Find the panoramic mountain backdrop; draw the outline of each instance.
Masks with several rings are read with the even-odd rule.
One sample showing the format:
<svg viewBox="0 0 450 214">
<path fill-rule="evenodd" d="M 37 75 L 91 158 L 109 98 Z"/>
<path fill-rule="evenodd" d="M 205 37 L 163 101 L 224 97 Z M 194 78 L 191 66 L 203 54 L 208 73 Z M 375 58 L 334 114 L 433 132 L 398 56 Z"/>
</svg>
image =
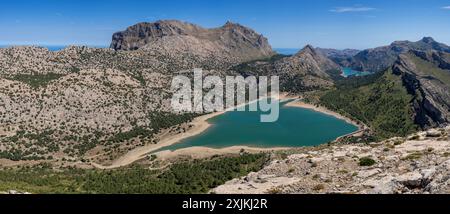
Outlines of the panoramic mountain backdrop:
<svg viewBox="0 0 450 214">
<path fill-rule="evenodd" d="M 217 75 L 222 78 L 228 75 L 280 76 L 281 92 L 294 96 L 314 107 L 325 108 L 351 120 L 359 128 L 358 135 L 343 136 L 337 140 L 340 149 L 350 154 L 357 148 L 361 156 L 367 148 L 341 146 L 359 142 L 369 143 L 386 142 L 384 150 L 374 149 L 370 155 L 389 151 L 391 156 L 406 153 L 390 151 L 389 145 L 399 145 L 404 142 L 415 143 L 414 139 L 444 139 L 446 130 L 438 129 L 450 124 L 450 47 L 426 36 L 418 42 L 396 41 L 389 45 L 366 50 L 317 48 L 307 45 L 294 55 L 277 54 L 263 35 L 245 26 L 230 22 L 215 28 L 206 28 L 190 23 L 174 20 L 163 20 L 152 23 L 138 23 L 112 35 L 110 48 L 93 48 L 81 46 L 70 46 L 58 51 L 50 51 L 46 48 L 33 46 L 17 46 L 0 49 L 0 160 L 4 160 L 0 165 L 51 164 L 51 168 L 62 169 L 69 167 L 109 169 L 117 159 L 130 164 L 137 160 L 153 164 L 158 157 L 144 153 L 129 161 L 127 154 L 135 149 L 157 144 L 165 137 L 183 133 L 192 128 L 191 122 L 200 115 L 192 113 L 173 113 L 170 104 L 173 92 L 170 87 L 172 78 L 179 74 L 192 75 L 192 68 L 202 68 L 205 75 Z M 279 175 L 297 169 L 283 165 L 274 169 L 269 164 L 269 157 L 263 154 L 247 154 L 243 149 L 238 157 L 176 163 L 170 170 L 153 172 L 147 168 L 128 168 L 116 171 L 97 172 L 71 171 L 59 178 L 70 180 L 60 189 L 52 186 L 51 191 L 72 192 L 101 192 L 204 193 L 231 179 L 268 167 Z M 330 187 L 313 183 L 319 180 L 329 181 L 320 175 L 325 167 L 319 167 L 313 158 L 304 159 L 314 154 L 325 160 L 330 153 L 321 151 L 309 153 L 301 158 L 289 157 L 301 167 L 313 168 L 315 174 L 309 174 L 307 190 L 318 192 Z M 335 154 L 333 160 L 353 161 L 348 166 L 355 170 L 354 157 L 359 157 L 360 167 L 375 164 L 375 160 L 365 157 Z M 400 159 L 406 168 L 408 160 L 430 156 L 410 157 L 406 155 L 388 160 L 390 170 Z M 358 72 L 368 71 L 370 75 L 343 77 L 343 68 L 350 68 Z M 20 176 L 21 181 L 37 176 L 45 180 L 47 171 L 37 171 L 35 175 Z M 142 181 L 135 176 L 130 178 L 128 173 L 148 176 L 143 190 L 140 185 Z M 410 192 L 422 187 L 402 183 L 401 187 Z M 436 128 L 438 134 L 413 134 L 431 128 Z M 117 179 L 134 184 L 129 186 L 108 182 Z M 442 180 L 433 191 L 439 192 L 446 191 Z M 15 178 L 6 172 L 1 172 L 0 177 L 5 180 Z M 336 161 L 329 161 L 327 166 L 337 169 Z M 433 162 L 421 162 L 424 170 Z M 403 142 L 389 140 L 396 137 L 405 138 Z M 78 182 L 87 176 L 92 179 L 85 183 Z M 445 177 L 445 170 L 439 170 L 438 176 Z M 39 170 L 46 170 L 47 165 L 39 165 Z M 362 182 L 361 192 L 368 191 Z M 43 190 L 31 185 L 37 193 Z M 276 193 L 278 189 L 264 189 Z M 251 178 L 239 182 L 251 182 Z M 218 188 L 219 192 L 229 190 Z M 393 178 L 395 174 L 385 174 Z M 237 192 L 243 189 L 239 186 Z"/>
</svg>

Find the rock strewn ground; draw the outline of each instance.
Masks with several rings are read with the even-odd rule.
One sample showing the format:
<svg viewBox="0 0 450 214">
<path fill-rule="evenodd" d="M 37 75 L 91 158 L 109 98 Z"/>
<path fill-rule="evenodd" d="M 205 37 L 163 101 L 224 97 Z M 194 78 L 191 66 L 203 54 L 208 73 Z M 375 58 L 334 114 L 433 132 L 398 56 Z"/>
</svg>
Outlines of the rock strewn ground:
<svg viewBox="0 0 450 214">
<path fill-rule="evenodd" d="M 336 145 L 305 149 L 297 154 L 293 154 L 282 160 L 274 160 L 260 171 L 239 179 L 235 179 L 211 191 L 217 193 L 355 193 L 372 194 L 379 193 L 383 194 L 402 193 L 450 193 L 450 126 L 444 129 L 435 129 L 410 136 L 406 138 L 394 138 L 378 143 L 367 145 Z M 361 166 L 360 161 L 365 158 L 373 159 L 375 163 L 370 166 Z"/>
<path fill-rule="evenodd" d="M 155 143 L 149 133 L 157 123 L 165 123 L 162 117 L 168 120 L 174 120 L 170 102 L 171 95 L 170 86 L 172 77 L 185 69 L 200 67 L 218 69 L 213 71 L 204 71 L 204 75 L 221 74 L 221 69 L 230 66 L 227 62 L 195 58 L 191 59 L 187 56 L 162 56 L 159 52 L 145 51 L 117 52 L 111 49 L 102 49 L 82 47 L 69 47 L 55 53 L 44 48 L 34 47 L 13 47 L 0 50 L 0 167 L 8 160 L 28 160 L 73 162 L 94 158 L 102 162 L 107 162 L 129 149 L 148 143 Z M 118 135 L 120 144 L 105 145 L 111 139 L 115 140 Z M 192 72 L 186 71 L 186 75 L 192 75 Z M 144 128 L 146 133 L 142 133 Z"/>
</svg>

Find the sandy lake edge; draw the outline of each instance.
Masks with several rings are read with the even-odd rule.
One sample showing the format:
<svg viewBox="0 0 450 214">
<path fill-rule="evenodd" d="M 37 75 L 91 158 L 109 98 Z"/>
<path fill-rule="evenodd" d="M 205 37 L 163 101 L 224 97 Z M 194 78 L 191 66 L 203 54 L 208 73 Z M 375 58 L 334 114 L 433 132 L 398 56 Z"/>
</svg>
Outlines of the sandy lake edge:
<svg viewBox="0 0 450 214">
<path fill-rule="evenodd" d="M 232 108 L 226 109 L 224 111 L 211 113 L 194 118 L 192 122 L 189 123 L 192 127 L 188 130 L 182 133 L 175 134 L 171 135 L 161 138 L 157 144 L 152 144 L 136 148 L 130 151 L 119 158 L 113 161 L 111 165 L 106 166 L 99 164 L 95 163 L 91 163 L 92 166 L 99 169 L 112 169 L 126 166 L 144 158 L 149 154 L 155 151 L 160 149 L 177 143 L 187 138 L 195 136 L 202 133 L 208 129 L 212 125 L 207 121 L 210 119 L 234 110 L 239 107 L 243 105 L 247 105 L 251 103 L 255 102 L 268 97 L 262 97 L 258 99 Z M 198 154 L 197 150 L 202 150 L 207 147 L 193 147 L 188 149 L 194 154 Z M 285 93 L 281 93 L 278 97 L 275 96 L 276 99 L 282 100 L 286 97 Z M 221 149 L 217 149 L 219 153 L 225 151 L 229 151 L 229 148 L 225 148 Z M 239 151 L 248 147 L 243 146 L 239 147 Z M 261 148 L 261 151 L 267 151 L 267 148 Z M 162 154 L 168 154 L 164 153 L 158 152 L 159 156 Z M 277 148 L 272 148 L 269 150 L 273 150 Z M 230 149 L 235 151 L 235 148 Z M 257 149 L 256 147 L 251 149 Z"/>
<path fill-rule="evenodd" d="M 208 121 L 208 120 L 233 110 L 238 107 L 237 107 L 218 112 L 208 114 L 197 117 L 193 121 L 189 123 L 192 127 L 188 130 L 184 132 L 167 136 L 160 139 L 159 143 L 136 148 L 130 151 L 116 160 L 114 160 L 112 164 L 108 166 L 92 163 L 93 166 L 100 169 L 111 169 L 126 166 L 144 158 L 153 152 L 160 149 L 177 143 L 187 138 L 195 136 L 202 133 L 212 126 Z M 193 147 L 185 148 L 174 151 L 161 151 L 154 153 L 159 158 L 166 159 L 182 155 L 198 158 L 214 155 L 239 153 L 240 151 L 244 150 L 251 153 L 262 152 L 286 150 L 294 148 L 295 147 L 276 147 L 264 148 L 245 146 L 233 146 L 229 147 L 220 148 L 198 147 Z M 339 137 L 335 140 L 348 136 L 355 135 L 362 132 L 366 126 L 323 107 L 317 106 L 300 101 L 297 96 L 289 96 L 285 93 L 281 93 L 278 98 L 281 102 L 288 100 L 289 102 L 284 106 L 291 107 L 298 107 L 312 110 L 335 117 L 335 118 L 343 120 L 358 127 L 357 131 Z M 252 102 L 260 101 L 262 98 L 259 99 Z"/>
</svg>

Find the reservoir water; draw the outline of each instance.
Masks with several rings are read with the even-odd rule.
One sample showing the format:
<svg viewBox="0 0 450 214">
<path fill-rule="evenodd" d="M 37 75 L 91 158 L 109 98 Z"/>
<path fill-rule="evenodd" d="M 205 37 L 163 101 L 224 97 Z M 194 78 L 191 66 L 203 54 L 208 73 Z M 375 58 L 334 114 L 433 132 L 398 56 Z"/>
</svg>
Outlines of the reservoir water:
<svg viewBox="0 0 450 214">
<path fill-rule="evenodd" d="M 276 48 L 274 49 L 278 54 L 289 55 L 294 55 L 300 51 L 300 49 L 296 48 Z"/>
<path fill-rule="evenodd" d="M 294 147 L 313 146 L 327 143 L 341 136 L 354 132 L 358 130 L 356 126 L 345 121 L 326 114 L 307 109 L 282 105 L 280 108 L 280 116 L 278 121 L 273 123 L 260 123 L 260 116 L 261 112 L 251 112 L 247 111 L 243 112 L 231 111 L 213 118 L 207 121 L 213 125 L 204 132 L 196 136 L 184 140 L 179 143 L 159 149 L 158 151 L 171 150 L 173 151 L 178 149 L 199 146 L 213 148 L 221 148 L 233 146 L 247 146 L 263 148 L 278 147 Z"/>
<path fill-rule="evenodd" d="M 343 67 L 342 70 L 342 76 L 348 78 L 346 77 L 355 76 L 364 76 L 369 75 L 372 73 L 370 72 L 366 72 L 353 70 L 352 68 L 347 67 Z"/>
</svg>

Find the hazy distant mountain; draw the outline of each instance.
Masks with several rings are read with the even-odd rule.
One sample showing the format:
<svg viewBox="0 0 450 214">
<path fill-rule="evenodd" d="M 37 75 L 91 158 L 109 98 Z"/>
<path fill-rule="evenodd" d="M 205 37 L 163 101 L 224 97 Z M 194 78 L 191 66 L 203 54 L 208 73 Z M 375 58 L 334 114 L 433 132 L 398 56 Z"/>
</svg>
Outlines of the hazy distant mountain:
<svg viewBox="0 0 450 214">
<path fill-rule="evenodd" d="M 121 32 L 115 33 L 112 38 L 111 48 L 118 50 L 123 50 L 127 51 L 140 49 L 150 51 L 157 51 L 167 55 L 183 54 L 184 53 L 196 56 L 220 59 L 227 61 L 235 61 L 242 62 L 256 59 L 267 58 L 275 54 L 265 37 L 251 29 L 235 23 L 228 22 L 222 27 L 210 29 L 203 28 L 194 24 L 172 20 L 165 20 L 152 23 L 140 23 L 132 26 Z"/>
<path fill-rule="evenodd" d="M 346 61 L 341 63 L 342 65 L 346 66 L 351 67 L 357 70 L 375 72 L 382 71 L 391 66 L 397 59 L 400 54 L 408 52 L 410 50 L 415 50 L 424 51 L 433 50 L 445 52 L 450 52 L 450 47 L 444 44 L 436 42 L 433 38 L 429 37 L 425 37 L 421 40 L 416 42 L 404 41 L 397 41 L 387 46 L 380 47 L 372 49 L 368 49 L 360 52 L 353 57 Z"/>
<path fill-rule="evenodd" d="M 320 48 L 316 48 L 316 50 L 329 58 L 335 62 L 340 64 L 347 60 L 348 59 L 354 56 L 360 52 L 360 50 L 352 49 L 346 49 L 340 50 L 334 49 Z"/>
</svg>

